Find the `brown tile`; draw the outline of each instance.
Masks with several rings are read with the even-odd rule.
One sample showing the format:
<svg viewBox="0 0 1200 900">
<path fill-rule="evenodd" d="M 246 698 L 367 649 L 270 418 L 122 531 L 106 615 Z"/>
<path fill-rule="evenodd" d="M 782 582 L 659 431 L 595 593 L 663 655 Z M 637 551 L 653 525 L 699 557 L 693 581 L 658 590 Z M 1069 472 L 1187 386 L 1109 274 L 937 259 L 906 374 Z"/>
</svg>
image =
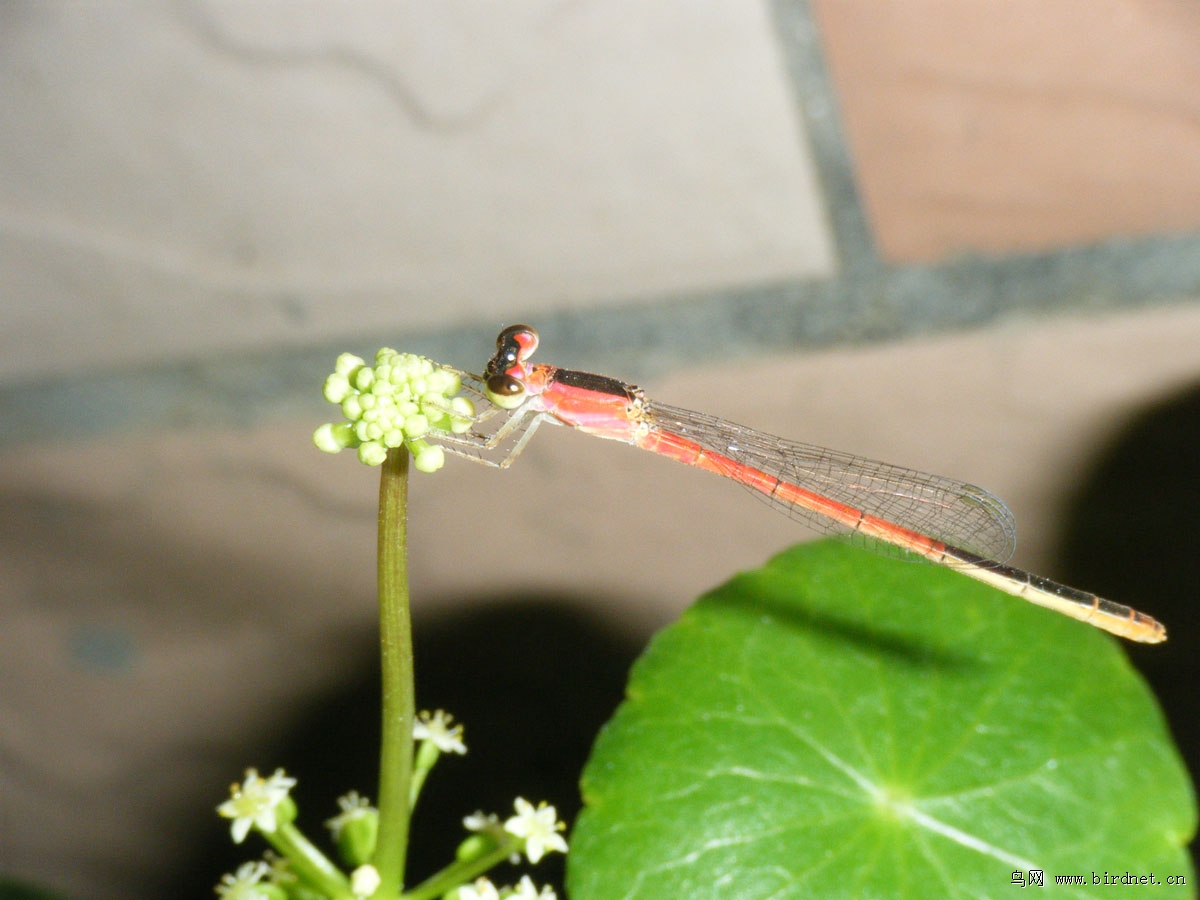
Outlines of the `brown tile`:
<svg viewBox="0 0 1200 900">
<path fill-rule="evenodd" d="M 891 260 L 930 260 L 965 252 L 1033 251 L 1117 237 L 1200 228 L 1200 7 L 1188 0 L 971 0 L 813 0 L 864 200 L 882 253 Z"/>
</svg>

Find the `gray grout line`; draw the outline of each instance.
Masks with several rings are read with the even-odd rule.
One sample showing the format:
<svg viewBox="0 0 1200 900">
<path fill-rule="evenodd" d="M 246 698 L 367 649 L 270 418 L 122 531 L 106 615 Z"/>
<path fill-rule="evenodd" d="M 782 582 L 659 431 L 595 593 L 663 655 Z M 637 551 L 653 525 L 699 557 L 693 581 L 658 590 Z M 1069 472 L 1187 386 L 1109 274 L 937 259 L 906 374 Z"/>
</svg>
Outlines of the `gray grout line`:
<svg viewBox="0 0 1200 900">
<path fill-rule="evenodd" d="M 817 27 L 808 0 L 769 0 L 787 72 L 791 81 L 800 119 L 806 123 L 806 140 L 813 154 L 827 214 L 834 233 L 838 267 L 843 271 L 876 270 L 882 266 L 858 190 L 852 158 L 842 125 L 840 105 L 832 83 Z"/>
<path fill-rule="evenodd" d="M 592 368 L 634 380 L 682 366 L 839 345 L 866 343 L 928 333 L 969 329 L 1011 317 L 1081 311 L 1097 312 L 1200 300 L 1200 234 L 1181 237 L 1115 241 L 1046 254 L 993 258 L 968 256 L 945 264 L 847 272 L 841 278 L 693 294 L 642 305 L 543 315 L 534 322 L 542 333 L 544 354 L 565 364 Z"/>
<path fill-rule="evenodd" d="M 545 360 L 638 381 L 675 368 L 844 344 L 859 344 L 919 334 L 972 328 L 1013 316 L 1086 310 L 1096 312 L 1200 299 L 1200 235 L 1108 243 L 1047 254 L 997 258 L 966 258 L 945 264 L 847 273 L 837 279 L 722 290 L 624 306 L 534 315 L 529 320 L 542 333 Z M 341 340 L 310 348 L 242 352 L 136 370 L 85 374 L 0 389 L 0 446 L 81 438 L 130 429 L 218 427 L 248 427 L 266 418 L 325 415 L 329 408 L 320 397 L 320 387 L 338 353 L 348 349 L 366 356 L 381 344 L 420 353 L 461 368 L 478 369 L 489 356 L 497 327 L 527 318 L 519 311 L 509 319 L 421 332 L 378 334 L 357 341 Z"/>
<path fill-rule="evenodd" d="M 630 304 L 536 314 L 528 320 L 542 332 L 545 359 L 636 381 L 676 368 L 842 344 L 860 343 L 976 327 L 1015 315 L 1124 309 L 1200 298 L 1200 234 L 1119 240 L 1039 254 L 965 257 L 933 265 L 886 266 L 878 256 L 858 195 L 834 95 L 807 0 L 770 0 L 786 63 L 806 123 L 841 263 L 833 278 L 692 293 Z M 266 418 L 328 415 L 319 390 L 338 353 L 348 349 L 366 356 L 382 345 L 419 353 L 461 368 L 478 369 L 489 356 L 497 327 L 526 318 L 516 309 L 509 320 L 327 342 L 320 346 L 243 352 L 131 370 L 89 373 L 0 388 L 0 447 L 40 441 L 73 440 L 125 430 L 210 427 L 248 427 Z"/>
</svg>

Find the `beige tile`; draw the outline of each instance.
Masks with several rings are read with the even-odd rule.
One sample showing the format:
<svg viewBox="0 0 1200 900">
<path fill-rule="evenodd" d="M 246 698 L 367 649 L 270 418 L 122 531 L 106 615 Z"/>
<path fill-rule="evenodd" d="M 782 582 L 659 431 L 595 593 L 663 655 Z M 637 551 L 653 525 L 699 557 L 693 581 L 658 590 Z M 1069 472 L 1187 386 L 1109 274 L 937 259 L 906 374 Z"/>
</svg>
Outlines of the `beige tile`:
<svg viewBox="0 0 1200 900">
<path fill-rule="evenodd" d="M 192 356 L 247 346 L 309 342 L 360 331 L 432 328 L 471 319 L 504 323 L 517 315 L 724 286 L 827 275 L 833 257 L 803 130 L 764 3 L 621 0 L 597 5 L 525 0 L 501 4 L 393 2 L 279 4 L 126 2 L 112 5 L 58 1 L 7 22 L 0 65 L 0 244 L 5 290 L 0 309 L 0 377 Z"/>
<path fill-rule="evenodd" d="M 813 0 L 866 205 L 882 252 L 891 260 L 930 260 L 966 252 L 1034 251 L 1117 237 L 1200 228 L 1200 9 L 1187 0 L 970 0 Z"/>
</svg>

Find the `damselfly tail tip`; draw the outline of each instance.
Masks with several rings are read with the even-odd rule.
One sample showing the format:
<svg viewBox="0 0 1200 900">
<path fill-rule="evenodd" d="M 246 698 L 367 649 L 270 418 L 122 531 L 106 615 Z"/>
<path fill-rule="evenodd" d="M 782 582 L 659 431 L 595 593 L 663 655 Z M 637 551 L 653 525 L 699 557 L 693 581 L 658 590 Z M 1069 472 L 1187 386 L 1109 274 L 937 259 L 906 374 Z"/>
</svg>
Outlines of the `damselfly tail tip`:
<svg viewBox="0 0 1200 900">
<path fill-rule="evenodd" d="M 1165 626 L 1151 618 L 1149 620 L 1150 630 L 1143 642 L 1148 643 L 1161 643 L 1167 641 L 1167 632 Z"/>
<path fill-rule="evenodd" d="M 1101 627 L 1116 635 L 1139 643 L 1154 644 L 1165 642 L 1167 638 L 1167 631 L 1164 625 L 1152 617 L 1140 612 L 1131 610 L 1128 618 L 1121 620 L 1120 628 L 1113 623 L 1101 624 Z"/>
</svg>

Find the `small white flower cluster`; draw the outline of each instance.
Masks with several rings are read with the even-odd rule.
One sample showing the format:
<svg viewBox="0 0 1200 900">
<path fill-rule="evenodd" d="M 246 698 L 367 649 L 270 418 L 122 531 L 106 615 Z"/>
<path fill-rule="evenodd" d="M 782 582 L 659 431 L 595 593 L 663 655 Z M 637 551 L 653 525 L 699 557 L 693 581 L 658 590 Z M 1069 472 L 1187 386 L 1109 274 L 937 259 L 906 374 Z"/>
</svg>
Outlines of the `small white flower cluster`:
<svg viewBox="0 0 1200 900">
<path fill-rule="evenodd" d="M 221 900 L 277 900 L 287 894 L 279 885 L 284 881 L 295 881 L 294 876 L 284 868 L 280 870 L 288 877 L 282 880 L 264 860 L 243 863 L 234 874 L 224 874 L 216 888 L 216 893 Z M 350 889 L 356 898 L 369 897 L 379 887 L 380 877 L 376 869 L 370 865 L 362 865 L 355 869 L 350 878 Z"/>
<path fill-rule="evenodd" d="M 548 851 L 567 852 L 568 846 L 561 834 L 567 826 L 558 820 L 556 808 L 542 800 L 536 807 L 523 798 L 518 797 L 514 802 L 516 814 L 503 822 L 503 830 L 516 837 L 523 839 L 523 849 L 530 863 L 537 864 Z M 468 831 L 483 832 L 498 824 L 498 818 L 493 814 L 485 814 L 480 811 L 465 818 L 463 824 Z"/>
<path fill-rule="evenodd" d="M 477 878 L 472 884 L 463 886 L 457 889 L 458 900 L 557 900 L 557 895 L 551 886 L 545 885 L 539 891 L 528 875 L 524 875 L 515 887 L 497 887 L 486 877 Z"/>
<path fill-rule="evenodd" d="M 224 874 L 216 888 L 217 895 L 224 900 L 271 900 L 271 895 L 260 882 L 271 872 L 269 866 L 264 861 L 253 861 L 242 864 L 235 874 Z"/>
<path fill-rule="evenodd" d="M 246 769 L 246 776 L 243 784 L 231 786 L 231 797 L 217 808 L 221 816 L 232 819 L 231 833 L 235 843 L 242 843 L 252 826 L 265 833 L 273 833 L 277 827 L 277 811 L 281 803 L 288 798 L 289 790 L 296 785 L 296 779 L 288 776 L 279 768 L 267 779 L 260 778 L 255 768 Z"/>
<path fill-rule="evenodd" d="M 264 779 L 251 767 L 241 784 L 231 785 L 231 796 L 217 808 L 220 815 L 230 820 L 233 840 L 240 844 L 252 829 L 259 831 L 283 857 L 268 852 L 268 860 L 243 864 L 234 875 L 224 875 L 216 891 L 223 900 L 279 900 L 290 895 L 298 880 L 290 865 L 295 859 L 307 859 L 307 879 L 329 879 L 330 884 L 319 884 L 325 895 L 368 897 L 378 890 L 382 878 L 371 862 L 375 849 L 380 812 L 354 791 L 338 799 L 340 813 L 326 822 L 333 834 L 344 862 L 353 869 L 347 878 L 331 863 L 314 867 L 313 860 L 324 858 L 295 827 L 296 806 L 289 793 L 297 782 L 280 768 Z M 481 873 L 507 856 L 515 864 L 522 854 L 534 865 L 551 852 L 567 852 L 564 823 L 558 820 L 556 808 L 543 801 L 536 806 L 519 796 L 514 802 L 515 814 L 502 822 L 497 815 L 478 812 L 462 820 L 472 835 L 461 844 L 456 860 L 442 871 L 440 891 L 461 900 L 558 900 L 550 886 L 538 888 L 527 875 L 515 886 L 498 888 L 483 876 L 466 885 L 461 882 Z M 440 753 L 466 753 L 462 726 L 453 724 L 453 717 L 441 710 L 421 713 L 414 725 L 414 737 L 422 743 L 416 759 L 428 758 L 414 769 L 414 779 L 423 779 Z"/>
<path fill-rule="evenodd" d="M 452 726 L 453 716 L 442 710 L 437 710 L 431 714 L 427 711 L 422 711 L 413 726 L 413 736 L 415 740 L 431 742 L 440 752 L 447 753 L 466 754 L 467 749 L 462 739 L 464 727 L 460 724 Z"/>
<path fill-rule="evenodd" d="M 444 463 L 444 450 L 421 439 L 432 429 L 461 434 L 470 428 L 474 407 L 467 398 L 454 396 L 462 388 L 459 376 L 423 357 L 383 348 L 376 355 L 374 365 L 368 367 L 363 359 L 348 353 L 339 356 L 333 373 L 327 378 L 324 388 L 324 398 L 340 406 L 346 422 L 324 424 L 314 432 L 314 442 L 318 448 L 330 453 L 356 447 L 360 461 L 368 465 L 380 465 L 390 449 L 405 445 L 413 455 L 416 469 L 427 472 L 437 471 Z"/>
</svg>

